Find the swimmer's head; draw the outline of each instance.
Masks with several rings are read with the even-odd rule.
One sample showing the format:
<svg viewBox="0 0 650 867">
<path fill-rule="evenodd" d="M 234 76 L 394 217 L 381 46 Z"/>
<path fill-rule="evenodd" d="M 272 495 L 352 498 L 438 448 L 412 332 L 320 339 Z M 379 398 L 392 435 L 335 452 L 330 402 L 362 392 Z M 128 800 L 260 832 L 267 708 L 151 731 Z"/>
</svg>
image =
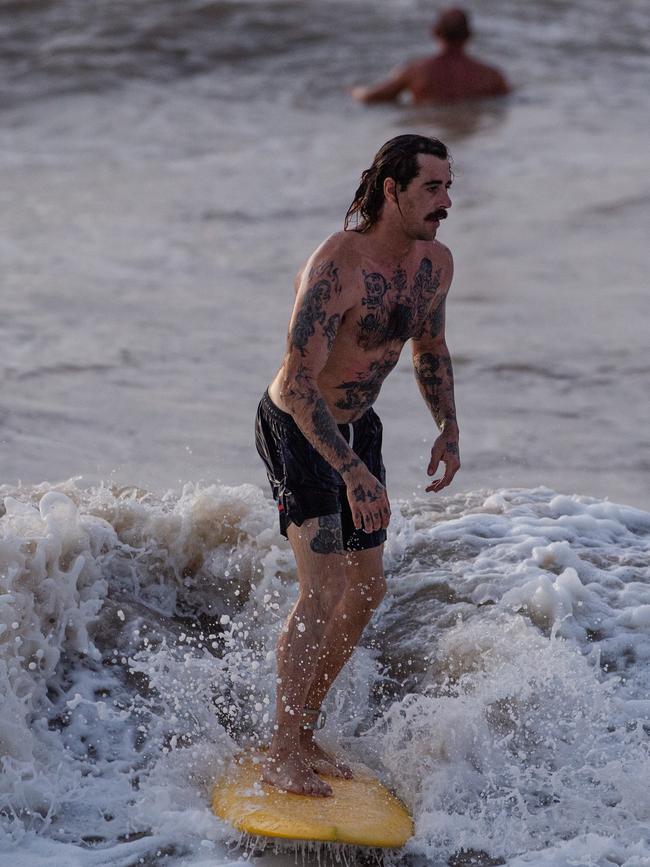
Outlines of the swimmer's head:
<svg viewBox="0 0 650 867">
<path fill-rule="evenodd" d="M 448 45 L 459 46 L 463 45 L 471 36 L 471 31 L 467 14 L 458 8 L 452 8 L 442 11 L 432 26 L 432 35 Z"/>
<path fill-rule="evenodd" d="M 395 137 L 384 144 L 377 153 L 371 166 L 362 173 L 361 180 L 353 201 L 346 214 L 344 228 L 348 228 L 352 218 L 356 218 L 355 230 L 362 233 L 372 228 L 379 220 L 385 200 L 384 183 L 388 177 L 395 180 L 395 189 L 403 192 L 407 189 L 412 180 L 418 176 L 420 169 L 418 154 L 432 155 L 440 159 L 450 162 L 451 158 L 447 146 L 437 139 L 415 134 L 407 134 Z"/>
</svg>

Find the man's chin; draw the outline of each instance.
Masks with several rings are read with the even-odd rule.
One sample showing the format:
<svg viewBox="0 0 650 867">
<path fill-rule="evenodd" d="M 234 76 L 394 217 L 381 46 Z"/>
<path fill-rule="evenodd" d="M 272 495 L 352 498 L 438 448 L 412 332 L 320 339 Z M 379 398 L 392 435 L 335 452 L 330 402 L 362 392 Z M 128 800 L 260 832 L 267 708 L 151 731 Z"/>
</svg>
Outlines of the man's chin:
<svg viewBox="0 0 650 867">
<path fill-rule="evenodd" d="M 425 224 L 423 228 L 419 229 L 417 232 L 410 236 L 415 240 L 420 241 L 430 241 L 435 240 L 439 224 L 437 221 L 430 221 Z"/>
</svg>

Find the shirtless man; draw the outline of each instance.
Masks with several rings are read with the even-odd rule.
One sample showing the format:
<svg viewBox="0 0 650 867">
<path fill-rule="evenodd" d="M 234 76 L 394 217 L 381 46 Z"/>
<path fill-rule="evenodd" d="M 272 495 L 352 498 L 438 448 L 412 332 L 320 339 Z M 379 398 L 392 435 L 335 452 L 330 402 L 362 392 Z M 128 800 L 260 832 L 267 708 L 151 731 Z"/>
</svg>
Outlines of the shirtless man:
<svg viewBox="0 0 650 867">
<path fill-rule="evenodd" d="M 509 86 L 500 71 L 465 55 L 464 47 L 471 35 L 467 16 L 461 9 L 450 9 L 442 12 L 432 28 L 432 36 L 438 40 L 441 46 L 440 53 L 432 57 L 415 61 L 395 71 L 386 81 L 371 87 L 356 87 L 352 89 L 353 98 L 368 103 L 394 100 L 405 90 L 410 91 L 413 103 L 418 104 L 430 102 L 445 103 L 502 95 L 509 92 Z"/>
<path fill-rule="evenodd" d="M 460 467 L 452 367 L 445 339 L 445 301 L 452 277 L 451 251 L 434 239 L 442 219 L 446 219 L 452 178 L 447 147 L 437 140 L 416 135 L 401 135 L 384 144 L 365 173 L 345 219 L 345 230 L 332 235 L 313 253 L 298 276 L 284 362 L 258 407 L 255 442 L 266 467 L 279 512 L 281 531 L 288 538 L 295 556 L 300 587 L 298 600 L 284 625 L 277 647 L 278 683 L 276 729 L 262 775 L 265 781 L 285 790 L 307 795 L 330 796 L 331 788 L 317 773 L 350 777 L 352 771 L 336 757 L 325 752 L 314 739 L 322 702 L 386 591 L 381 555 L 391 514 L 381 454 L 382 425 L 372 406 L 388 373 L 395 367 L 405 342 L 411 338 L 416 381 L 441 433 L 434 439 L 428 473 L 433 476 L 442 460 L 446 472 L 425 489 L 436 492 L 448 485 Z M 357 227 L 348 228 L 353 217 Z"/>
</svg>

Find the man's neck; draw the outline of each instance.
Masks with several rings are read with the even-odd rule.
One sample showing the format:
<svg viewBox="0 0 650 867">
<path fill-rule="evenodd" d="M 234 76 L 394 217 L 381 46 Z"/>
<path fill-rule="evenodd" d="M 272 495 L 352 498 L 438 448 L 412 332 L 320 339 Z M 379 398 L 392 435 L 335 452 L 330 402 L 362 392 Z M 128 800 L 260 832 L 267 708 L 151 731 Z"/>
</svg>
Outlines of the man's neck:
<svg viewBox="0 0 650 867">
<path fill-rule="evenodd" d="M 402 231 L 401 226 L 392 225 L 390 220 L 382 219 L 367 233 L 367 237 L 372 238 L 373 245 L 381 255 L 381 257 L 398 264 L 408 258 L 417 242 Z"/>
<path fill-rule="evenodd" d="M 464 55 L 464 44 L 441 43 L 441 50 L 438 56 L 441 57 L 459 57 Z"/>
</svg>

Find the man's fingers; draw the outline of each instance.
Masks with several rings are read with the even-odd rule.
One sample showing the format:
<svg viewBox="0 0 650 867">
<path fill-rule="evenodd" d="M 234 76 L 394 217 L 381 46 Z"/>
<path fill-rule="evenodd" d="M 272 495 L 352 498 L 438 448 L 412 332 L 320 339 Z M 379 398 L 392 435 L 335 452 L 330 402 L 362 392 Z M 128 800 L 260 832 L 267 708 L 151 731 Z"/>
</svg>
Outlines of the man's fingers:
<svg viewBox="0 0 650 867">
<path fill-rule="evenodd" d="M 444 446 L 435 443 L 431 451 L 431 459 L 427 471 L 428 475 L 434 475 L 438 468 L 440 463 L 443 458 L 444 450 Z"/>
<path fill-rule="evenodd" d="M 460 463 L 450 461 L 449 463 L 445 463 L 445 474 L 426 488 L 427 492 L 432 491 L 437 492 L 450 484 L 454 477 L 460 467 Z"/>
<path fill-rule="evenodd" d="M 347 496 L 355 529 L 362 529 L 369 534 L 388 526 L 390 518 L 390 506 L 386 490 L 377 478 L 367 472 L 367 477 L 361 479 L 357 484 L 357 479 L 351 480 L 348 484 Z"/>
<path fill-rule="evenodd" d="M 375 503 L 371 509 L 364 516 L 364 530 L 369 533 L 387 528 L 390 520 L 390 507 L 386 496 L 381 498 L 382 502 Z"/>
<path fill-rule="evenodd" d="M 381 528 L 381 519 L 380 512 L 376 509 L 374 509 L 369 512 L 368 516 L 368 520 L 366 524 L 367 532 L 373 532 Z"/>
</svg>

